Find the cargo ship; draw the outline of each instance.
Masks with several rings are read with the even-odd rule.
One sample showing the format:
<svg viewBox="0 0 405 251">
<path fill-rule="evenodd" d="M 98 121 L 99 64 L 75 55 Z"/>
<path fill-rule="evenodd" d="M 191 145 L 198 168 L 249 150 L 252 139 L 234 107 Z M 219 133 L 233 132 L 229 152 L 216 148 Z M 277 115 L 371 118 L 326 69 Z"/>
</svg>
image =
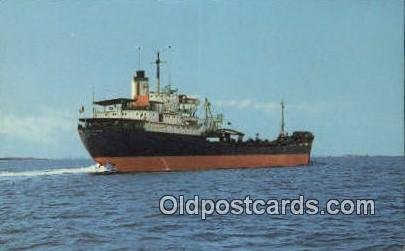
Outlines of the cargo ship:
<svg viewBox="0 0 405 251">
<path fill-rule="evenodd" d="M 281 101 L 281 129 L 277 138 L 272 140 L 256 138 L 244 139 L 244 133 L 231 128 L 229 124 L 224 123 L 224 116 L 220 114 L 214 114 L 211 103 L 206 99 L 201 102 L 199 98 L 181 93 L 170 85 L 160 88 L 160 69 L 161 61 L 159 51 L 157 57 L 154 63 L 156 67 L 156 88 L 153 92 L 149 87 L 149 80 L 144 70 L 137 70 L 131 81 L 131 97 L 94 101 L 91 114 L 87 116 L 81 115 L 78 124 L 78 131 L 82 142 L 93 159 L 101 166 L 112 172 L 123 172 L 178 171 L 230 168 L 246 168 L 303 166 L 309 164 L 312 144 L 314 137 L 312 133 L 307 131 L 296 131 L 290 134 L 284 130 L 284 103 Z M 79 112 L 84 113 L 83 105 Z M 201 105 L 203 109 L 198 116 Z"/>
</svg>

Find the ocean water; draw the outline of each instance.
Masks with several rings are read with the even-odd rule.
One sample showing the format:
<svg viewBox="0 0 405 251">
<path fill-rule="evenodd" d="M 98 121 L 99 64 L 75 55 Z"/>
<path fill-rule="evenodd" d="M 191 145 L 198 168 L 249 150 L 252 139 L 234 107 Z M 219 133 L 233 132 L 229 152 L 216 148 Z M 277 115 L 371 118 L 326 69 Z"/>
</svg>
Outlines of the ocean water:
<svg viewBox="0 0 405 251">
<path fill-rule="evenodd" d="M 405 241 L 405 211 L 404 207 L 405 185 L 405 165 L 403 157 L 327 157 L 313 159 L 313 163 L 307 167 L 218 170 L 185 172 L 100 175 L 91 160 L 48 160 L 0 161 L 0 250 L 48 250 L 88 250 L 135 249 L 158 250 L 164 249 L 207 250 L 235 249 L 252 250 L 404 250 Z M 183 195 L 187 200 L 198 194 L 202 199 L 242 199 L 249 195 L 254 199 L 296 199 L 299 195 L 320 201 L 320 205 L 331 199 L 375 199 L 375 215 L 292 215 L 245 215 L 209 215 L 205 221 L 198 215 L 163 215 L 159 210 L 159 199 L 164 195 Z"/>
</svg>

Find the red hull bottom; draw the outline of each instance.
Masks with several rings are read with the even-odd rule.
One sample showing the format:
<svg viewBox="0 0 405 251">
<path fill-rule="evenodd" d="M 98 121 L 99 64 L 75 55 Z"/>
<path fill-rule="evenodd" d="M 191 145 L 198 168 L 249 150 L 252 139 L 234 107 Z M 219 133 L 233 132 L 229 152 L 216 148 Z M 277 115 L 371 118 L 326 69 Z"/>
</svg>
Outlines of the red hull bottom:
<svg viewBox="0 0 405 251">
<path fill-rule="evenodd" d="M 305 165 L 309 164 L 310 158 L 309 154 L 285 154 L 259 155 L 220 155 L 200 156 L 162 156 L 140 157 L 96 157 L 95 161 L 102 165 L 110 164 L 113 165 L 118 172 L 142 172 L 165 171 L 178 171 L 197 170 L 218 169 L 241 168 L 274 167 L 279 167 Z"/>
</svg>

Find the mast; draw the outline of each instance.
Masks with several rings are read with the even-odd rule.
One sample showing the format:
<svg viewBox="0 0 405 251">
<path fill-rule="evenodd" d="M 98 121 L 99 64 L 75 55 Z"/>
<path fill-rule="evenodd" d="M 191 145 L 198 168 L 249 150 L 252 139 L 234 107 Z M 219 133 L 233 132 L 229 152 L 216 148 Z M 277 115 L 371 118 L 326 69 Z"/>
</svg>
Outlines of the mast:
<svg viewBox="0 0 405 251">
<path fill-rule="evenodd" d="M 162 63 L 160 59 L 160 53 L 158 50 L 157 54 L 157 58 L 155 62 L 156 66 L 156 70 L 157 86 L 157 94 L 160 94 L 160 64 Z"/>
<path fill-rule="evenodd" d="M 208 128 L 209 120 L 209 114 L 211 113 L 210 110 L 210 105 L 207 98 L 205 98 L 204 106 L 205 116 L 204 123 L 206 127 L 207 128 Z"/>
<path fill-rule="evenodd" d="M 283 99 L 281 102 L 281 130 L 280 135 L 284 136 L 285 134 L 285 130 L 284 126 L 285 128 L 284 115 L 284 109 L 285 107 Z"/>
<path fill-rule="evenodd" d="M 209 131 L 213 129 L 213 117 L 211 109 L 211 103 L 207 100 L 209 99 L 205 98 L 204 106 L 205 114 L 204 124 L 206 128 L 207 131 Z"/>
<path fill-rule="evenodd" d="M 158 49 L 157 54 L 157 58 L 154 63 L 156 64 L 156 70 L 157 86 L 157 94 L 160 94 L 160 64 L 162 63 L 166 63 L 166 61 L 161 61 L 160 58 L 160 52 L 164 52 L 166 49 L 170 49 L 173 48 L 169 45 L 168 47 L 163 49 L 164 50 L 159 51 Z"/>
</svg>

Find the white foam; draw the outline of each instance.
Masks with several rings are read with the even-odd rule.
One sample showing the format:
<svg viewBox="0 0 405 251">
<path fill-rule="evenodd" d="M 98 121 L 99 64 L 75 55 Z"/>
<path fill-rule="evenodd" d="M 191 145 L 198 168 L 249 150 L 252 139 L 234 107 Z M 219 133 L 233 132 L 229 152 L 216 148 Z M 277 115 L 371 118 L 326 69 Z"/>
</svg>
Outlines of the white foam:
<svg viewBox="0 0 405 251">
<path fill-rule="evenodd" d="M 103 166 L 93 165 L 87 167 L 73 168 L 62 168 L 58 169 L 38 170 L 26 171 L 12 172 L 6 171 L 0 172 L 0 178 L 3 177 L 27 177 L 44 176 L 57 175 L 72 174 L 93 173 L 102 173 L 108 171 Z"/>
</svg>

